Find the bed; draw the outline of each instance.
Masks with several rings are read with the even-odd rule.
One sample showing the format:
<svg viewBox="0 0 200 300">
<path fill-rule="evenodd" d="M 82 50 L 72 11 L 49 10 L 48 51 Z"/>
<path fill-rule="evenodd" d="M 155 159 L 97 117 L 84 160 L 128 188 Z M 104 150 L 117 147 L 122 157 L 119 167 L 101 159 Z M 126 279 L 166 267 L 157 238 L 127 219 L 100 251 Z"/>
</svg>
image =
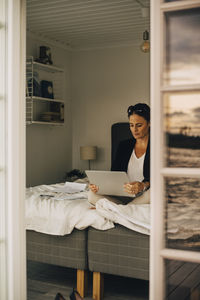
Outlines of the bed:
<svg viewBox="0 0 200 300">
<path fill-rule="evenodd" d="M 150 204 L 131 205 L 118 205 L 103 198 L 98 201 L 95 208 L 87 201 L 87 185 L 88 183 L 87 178 L 78 183 L 85 185 L 86 188 L 75 193 L 69 193 L 65 190 L 69 183 L 63 183 L 52 185 L 42 185 L 27 189 L 26 208 L 27 250 L 27 259 L 30 260 L 73 268 L 77 270 L 77 289 L 83 298 L 84 297 L 86 285 L 86 278 L 87 270 L 93 271 L 93 299 L 100 300 L 103 296 L 103 273 L 111 274 L 140 279 L 145 280 L 149 280 L 149 246 L 150 224 Z M 179 238 L 185 240 L 196 234 L 200 234 L 199 226 L 193 227 L 188 231 L 187 220 L 190 220 L 194 212 L 187 209 L 187 214 L 183 220 L 184 214 L 179 215 L 180 209 L 180 204 L 171 204 L 168 213 L 172 215 L 172 219 L 177 215 L 176 222 L 171 222 L 167 232 L 171 240 Z M 112 159 L 113 161 L 118 143 L 122 140 L 130 137 L 129 123 L 117 123 L 112 126 Z M 149 197 L 149 190 L 144 194 Z M 193 221 L 198 225 L 197 219 Z M 184 236 L 187 232 L 189 236 Z"/>
<path fill-rule="evenodd" d="M 127 251 L 130 251 L 130 246 L 136 250 L 133 241 L 138 239 L 140 235 L 120 225 L 114 228 L 113 222 L 104 222 L 105 216 L 102 217 L 101 225 L 90 222 L 85 224 L 80 224 L 76 230 L 75 222 L 68 230 L 59 228 L 59 230 L 54 228 L 54 223 L 47 225 L 47 217 L 45 217 L 41 226 L 39 224 L 41 220 L 38 220 L 42 210 L 45 212 L 50 210 L 49 203 L 51 203 L 51 187 L 44 186 L 28 189 L 29 208 L 26 211 L 27 245 L 27 259 L 40 262 L 68 267 L 77 269 L 77 289 L 83 297 L 85 293 L 85 284 L 86 270 L 103 272 L 107 273 L 116 274 L 133 277 L 138 277 L 138 273 L 133 270 L 127 273 L 127 268 L 122 266 L 118 266 L 118 270 L 110 266 L 110 269 L 102 268 L 100 262 L 96 258 L 95 252 L 99 245 L 99 238 L 107 239 L 111 237 L 115 244 L 116 251 L 115 260 L 119 259 L 118 253 L 119 249 Z M 131 137 L 128 123 L 117 123 L 112 126 L 111 133 L 112 152 L 111 155 L 113 161 L 119 141 Z M 105 258 L 109 261 L 109 249 L 113 246 L 108 244 L 104 251 L 105 256 L 101 255 L 101 261 Z M 125 239 L 129 244 L 124 243 L 124 247 L 119 248 L 119 239 Z M 145 269 L 146 267 L 145 279 L 148 279 L 148 258 L 145 260 Z M 148 257 L 148 237 L 147 238 L 146 248 L 144 257 Z M 50 197 L 44 198 L 38 197 L 40 193 L 45 194 Z M 35 212 L 33 214 L 33 200 L 37 209 L 34 208 Z M 92 210 L 95 220 L 97 217 Z M 36 194 L 36 199 L 31 198 Z M 57 211 L 58 216 L 62 211 Z M 90 225 L 89 233 L 87 228 Z M 54 220 L 55 224 L 59 221 Z M 143 279 L 144 275 L 139 276 Z M 111 229 L 107 231 L 101 231 L 108 229 Z M 87 217 L 91 219 L 91 215 Z M 45 200 L 48 205 L 45 205 Z M 70 217 L 65 215 L 65 218 Z M 128 247 L 128 250 L 124 249 Z M 120 261 L 123 262 L 120 257 Z M 134 259 L 133 266 L 135 261 Z"/>
</svg>

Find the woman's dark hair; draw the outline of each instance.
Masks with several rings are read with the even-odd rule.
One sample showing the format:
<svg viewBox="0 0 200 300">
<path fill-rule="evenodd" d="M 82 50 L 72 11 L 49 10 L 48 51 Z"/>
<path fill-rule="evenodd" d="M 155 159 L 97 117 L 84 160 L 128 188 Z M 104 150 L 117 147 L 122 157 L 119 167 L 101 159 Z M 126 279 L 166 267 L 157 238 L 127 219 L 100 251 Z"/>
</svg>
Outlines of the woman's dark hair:
<svg viewBox="0 0 200 300">
<path fill-rule="evenodd" d="M 132 106 L 132 105 L 128 107 L 127 114 L 128 112 L 128 117 L 129 117 L 134 114 L 136 114 L 142 117 L 147 121 L 149 122 L 150 120 L 150 108 L 147 104 L 143 103 L 137 103 L 136 105 Z"/>
</svg>

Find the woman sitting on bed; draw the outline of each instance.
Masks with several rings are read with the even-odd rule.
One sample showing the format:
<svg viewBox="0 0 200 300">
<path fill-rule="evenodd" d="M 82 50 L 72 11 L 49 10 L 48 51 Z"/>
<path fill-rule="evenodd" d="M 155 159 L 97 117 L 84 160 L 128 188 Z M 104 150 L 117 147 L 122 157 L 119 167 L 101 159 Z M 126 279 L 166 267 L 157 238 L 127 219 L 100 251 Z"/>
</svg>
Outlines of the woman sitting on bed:
<svg viewBox="0 0 200 300">
<path fill-rule="evenodd" d="M 127 109 L 130 128 L 133 138 L 126 140 L 122 141 L 119 145 L 116 156 L 111 168 L 112 171 L 123 171 L 127 172 L 130 182 L 124 185 L 124 190 L 127 194 L 131 195 L 136 196 L 142 192 L 147 190 L 150 186 L 150 108 L 147 104 L 143 103 L 139 103 Z M 98 190 L 98 186 L 90 184 L 90 188 L 89 201 L 94 204 L 99 198 L 103 197 L 99 195 L 95 195 Z M 106 196 L 107 199 L 111 197 Z M 113 202 L 113 196 L 112 199 Z"/>
</svg>

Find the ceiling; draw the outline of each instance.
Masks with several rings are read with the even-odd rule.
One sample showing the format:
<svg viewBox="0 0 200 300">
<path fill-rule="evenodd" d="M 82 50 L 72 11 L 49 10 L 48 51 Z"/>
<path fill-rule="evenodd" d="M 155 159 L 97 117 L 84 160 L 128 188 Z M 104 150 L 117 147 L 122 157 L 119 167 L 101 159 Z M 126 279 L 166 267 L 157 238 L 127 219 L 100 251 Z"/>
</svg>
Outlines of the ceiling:
<svg viewBox="0 0 200 300">
<path fill-rule="evenodd" d="M 142 16 L 142 7 L 146 7 L 149 8 L 149 0 L 27 0 L 27 30 L 32 33 L 40 36 L 60 43 L 67 47 L 75 50 L 78 49 L 105 47 L 116 45 L 129 44 L 137 44 L 141 42 L 142 38 L 142 34 L 145 29 L 149 29 L 149 16 L 146 17 Z"/>
</svg>

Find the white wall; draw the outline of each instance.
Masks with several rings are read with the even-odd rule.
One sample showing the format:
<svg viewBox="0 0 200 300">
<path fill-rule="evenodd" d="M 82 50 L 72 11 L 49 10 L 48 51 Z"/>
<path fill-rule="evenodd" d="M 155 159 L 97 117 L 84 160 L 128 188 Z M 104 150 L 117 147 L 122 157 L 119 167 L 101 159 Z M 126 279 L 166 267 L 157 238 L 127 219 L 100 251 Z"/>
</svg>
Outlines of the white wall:
<svg viewBox="0 0 200 300">
<path fill-rule="evenodd" d="M 149 54 L 145 54 L 140 51 L 138 46 L 117 47 L 86 51 L 71 52 L 49 45 L 51 48 L 53 64 L 64 68 L 66 76 L 65 81 L 65 126 L 31 125 L 27 126 L 27 186 L 31 186 L 44 183 L 52 183 L 62 181 L 66 171 L 76 168 L 83 170 L 88 169 L 88 162 L 80 160 L 80 146 L 89 145 L 96 145 L 98 148 L 98 159 L 91 162 L 91 169 L 110 169 L 111 147 L 111 125 L 116 122 L 128 121 L 126 111 L 128 106 L 140 102 L 144 102 L 149 103 L 149 88 L 150 84 L 149 71 Z M 48 44 L 42 42 L 28 36 L 27 43 L 27 55 L 39 56 L 39 46 Z"/>
<path fill-rule="evenodd" d="M 73 125 L 72 129 L 73 151 L 72 157 L 73 161 L 72 167 L 83 170 L 88 168 L 88 162 L 80 160 L 80 146 L 89 145 L 96 145 L 98 148 L 98 159 L 91 162 L 91 169 L 110 169 L 111 147 L 111 125 L 116 122 L 122 121 L 127 121 L 127 107 L 138 102 L 144 102 L 149 103 L 150 94 L 149 59 L 149 54 L 142 53 L 139 49 L 139 46 L 126 46 L 128 47 L 113 48 L 75 52 L 72 53 L 71 69 L 71 85 L 72 99 Z"/>
<path fill-rule="evenodd" d="M 72 166 L 72 140 L 71 115 L 70 92 L 70 77 L 69 73 L 70 53 L 63 49 L 43 43 L 37 39 L 27 36 L 27 56 L 31 55 L 35 58 L 39 58 L 39 46 L 43 45 L 50 46 L 52 55 L 53 64 L 64 68 L 65 72 L 65 87 L 64 91 L 65 109 L 65 126 L 33 125 L 27 125 L 26 130 L 27 148 L 26 152 L 27 186 L 32 186 L 45 183 L 53 183 L 62 181 L 66 171 L 70 170 Z"/>
</svg>

